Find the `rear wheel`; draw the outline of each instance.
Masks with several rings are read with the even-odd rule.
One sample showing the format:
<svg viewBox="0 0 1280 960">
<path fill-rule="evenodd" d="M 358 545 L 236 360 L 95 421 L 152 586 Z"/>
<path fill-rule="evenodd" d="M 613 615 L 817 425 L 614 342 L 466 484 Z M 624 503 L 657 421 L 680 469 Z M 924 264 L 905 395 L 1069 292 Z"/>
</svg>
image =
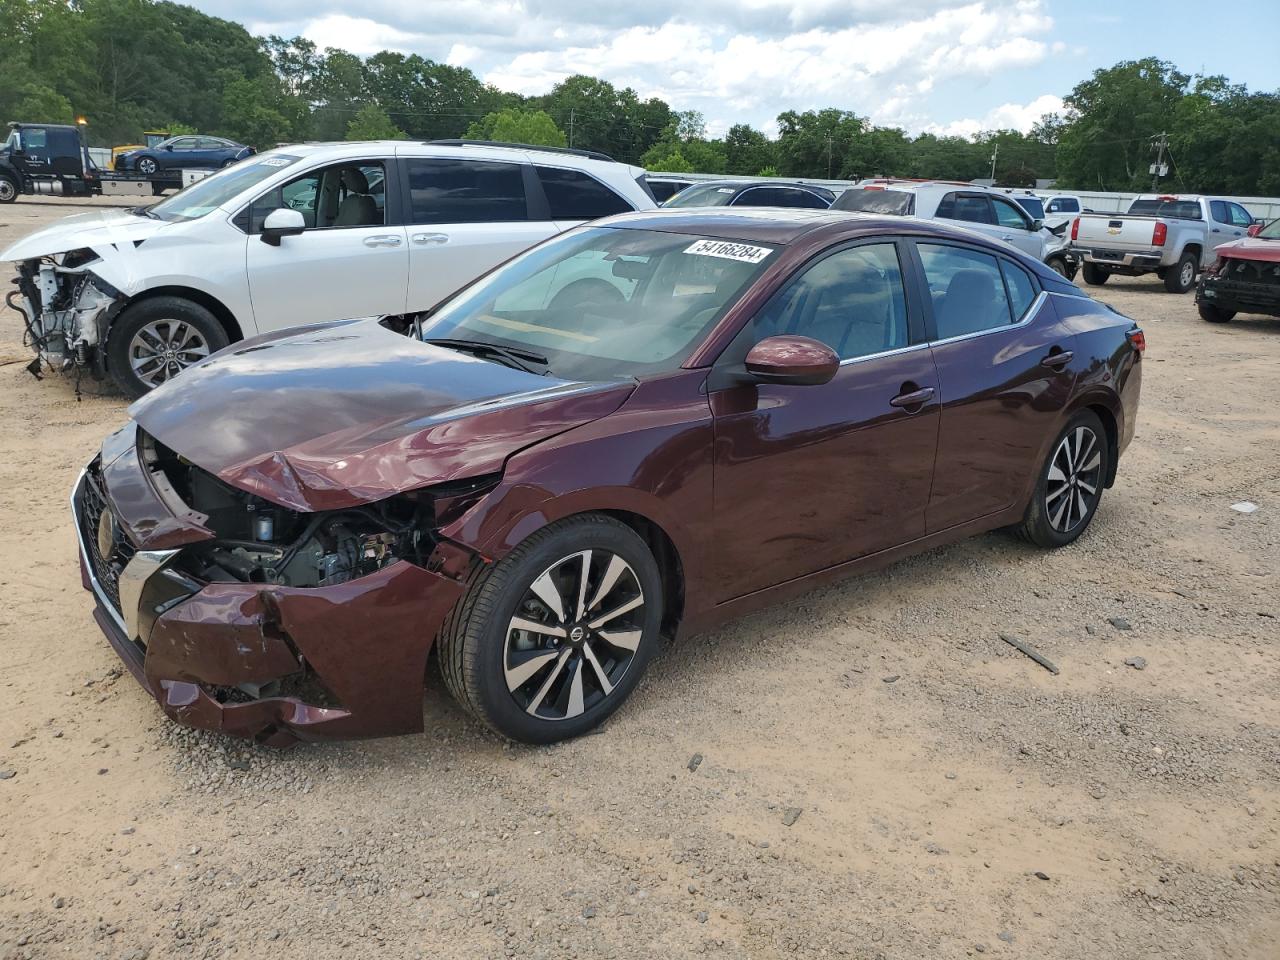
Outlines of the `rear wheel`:
<svg viewBox="0 0 1280 960">
<path fill-rule="evenodd" d="M 533 535 L 492 568 L 478 574 L 440 632 L 438 655 L 444 679 L 452 695 L 472 714 L 505 737 L 529 743 L 547 743 L 578 736 L 594 728 L 617 709 L 637 685 L 657 645 L 663 605 L 661 575 L 646 543 L 626 525 L 603 515 L 587 514 L 557 522 Z"/>
<path fill-rule="evenodd" d="M 1198 311 L 1201 318 L 1206 321 L 1213 323 L 1224 323 L 1228 322 L 1236 315 L 1236 311 L 1226 309 L 1210 303 L 1202 302 L 1198 304 Z"/>
<path fill-rule="evenodd" d="M 1185 252 L 1174 267 L 1167 269 L 1164 278 L 1164 284 L 1167 292 L 1182 294 L 1190 290 L 1195 285 L 1198 263 L 1198 256 L 1193 252 Z"/>
<path fill-rule="evenodd" d="M 172 378 L 188 367 L 206 358 L 229 343 L 226 331 L 214 315 L 201 305 L 179 297 L 154 297 L 135 304 L 124 311 L 112 326 L 108 339 L 107 354 L 108 369 L 119 388 L 131 399 L 135 399 Z"/>
<path fill-rule="evenodd" d="M 0 174 L 0 203 L 11 203 L 16 200 L 18 193 L 18 189 L 16 181 L 4 174 Z"/>
<path fill-rule="evenodd" d="M 1110 452 L 1105 431 L 1098 416 L 1090 411 L 1084 410 L 1074 415 L 1052 445 L 1048 459 L 1042 467 L 1036 487 L 1021 524 L 1014 529 L 1023 539 L 1046 548 L 1062 547 L 1072 542 L 1087 529 L 1096 512 L 1108 473 Z"/>
<path fill-rule="evenodd" d="M 1083 264 L 1083 275 L 1087 284 L 1098 286 L 1105 284 L 1109 278 L 1110 274 L 1104 269 L 1092 263 L 1087 262 Z"/>
</svg>

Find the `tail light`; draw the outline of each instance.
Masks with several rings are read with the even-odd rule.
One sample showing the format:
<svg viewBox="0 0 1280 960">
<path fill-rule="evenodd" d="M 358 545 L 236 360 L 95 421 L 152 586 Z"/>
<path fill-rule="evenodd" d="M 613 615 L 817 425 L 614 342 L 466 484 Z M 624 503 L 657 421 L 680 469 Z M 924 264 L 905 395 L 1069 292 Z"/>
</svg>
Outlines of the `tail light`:
<svg viewBox="0 0 1280 960">
<path fill-rule="evenodd" d="M 1080 218 L 1078 217 L 1073 220 L 1071 231 L 1071 240 L 1074 241 L 1078 239 L 1080 224 Z"/>
<path fill-rule="evenodd" d="M 1163 246 L 1167 238 L 1167 225 L 1162 222 L 1158 222 L 1154 225 L 1152 241 L 1153 246 Z"/>
<path fill-rule="evenodd" d="M 1146 345 L 1145 333 L 1139 328 L 1135 327 L 1127 332 L 1127 339 L 1136 351 L 1140 354 L 1145 353 Z"/>
</svg>

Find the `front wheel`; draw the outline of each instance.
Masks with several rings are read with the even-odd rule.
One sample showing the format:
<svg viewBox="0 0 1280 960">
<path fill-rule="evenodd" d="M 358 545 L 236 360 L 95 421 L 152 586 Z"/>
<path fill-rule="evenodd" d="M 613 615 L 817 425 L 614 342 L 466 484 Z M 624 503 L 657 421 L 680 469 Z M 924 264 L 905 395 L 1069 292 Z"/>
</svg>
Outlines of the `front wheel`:
<svg viewBox="0 0 1280 960">
<path fill-rule="evenodd" d="M 16 182 L 11 178 L 5 175 L 0 175 L 0 203 L 13 203 L 16 199 L 18 195 L 18 187 Z"/>
<path fill-rule="evenodd" d="M 156 160 L 150 157 L 143 157 L 137 161 L 137 168 L 139 172 L 145 176 L 152 176 L 158 171 L 158 165 Z"/>
<path fill-rule="evenodd" d="M 1110 274 L 1104 269 L 1092 263 L 1086 262 L 1083 265 L 1083 275 L 1087 284 L 1098 286 L 1105 284 L 1109 278 Z"/>
<path fill-rule="evenodd" d="M 1224 323 L 1228 322 L 1236 315 L 1236 311 L 1226 309 L 1211 303 L 1202 302 L 1198 304 L 1198 313 L 1203 320 L 1213 323 Z"/>
<path fill-rule="evenodd" d="M 1175 266 L 1167 269 L 1163 279 L 1166 290 L 1172 293 L 1183 294 L 1190 290 L 1195 284 L 1198 265 L 1198 256 L 1191 251 L 1183 254 Z"/>
<path fill-rule="evenodd" d="M 229 343 L 228 335 L 219 320 L 205 307 L 180 297 L 159 296 L 141 301 L 127 308 L 114 323 L 108 336 L 107 365 L 112 378 L 127 397 L 135 399 L 171 379 L 188 367 L 206 358 Z"/>
<path fill-rule="evenodd" d="M 1043 465 L 1031 500 L 1016 532 L 1025 540 L 1046 548 L 1061 547 L 1073 542 L 1087 529 L 1096 512 L 1108 473 L 1110 452 L 1105 431 L 1098 416 L 1090 411 L 1083 410 L 1074 415 L 1052 445 L 1047 462 Z"/>
<path fill-rule="evenodd" d="M 1062 257 L 1053 257 L 1046 261 L 1046 265 L 1054 272 L 1065 279 L 1071 279 L 1071 273 L 1066 258 Z"/>
<path fill-rule="evenodd" d="M 558 522 L 538 531 L 489 570 L 480 571 L 440 632 L 438 653 L 441 670 L 451 695 L 477 718 L 505 737 L 529 743 L 549 743 L 585 734 L 613 713 L 636 687 L 657 645 L 663 606 L 662 581 L 656 561 L 645 542 L 628 526 L 603 515 L 585 514 Z"/>
</svg>

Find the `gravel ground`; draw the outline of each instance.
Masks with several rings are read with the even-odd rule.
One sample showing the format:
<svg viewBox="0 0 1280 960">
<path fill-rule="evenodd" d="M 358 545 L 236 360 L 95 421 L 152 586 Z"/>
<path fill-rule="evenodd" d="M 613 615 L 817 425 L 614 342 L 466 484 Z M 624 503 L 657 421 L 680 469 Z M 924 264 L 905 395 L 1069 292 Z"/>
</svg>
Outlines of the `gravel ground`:
<svg viewBox="0 0 1280 960">
<path fill-rule="evenodd" d="M 80 587 L 65 497 L 78 469 L 125 414 L 125 403 L 98 387 L 77 401 L 70 381 L 28 377 L 15 315 L 0 314 L 0 689 L 0 958 L 267 957 L 644 957 L 1063 958 L 1275 958 L 1280 935 L 1280 421 L 1273 398 L 1280 375 L 1280 321 L 1248 317 L 1221 328 L 1198 321 L 1192 303 L 1147 279 L 1115 281 L 1093 292 L 1143 323 L 1149 340 L 1138 433 L 1088 535 L 1050 555 L 995 533 L 902 562 L 878 574 L 829 588 L 665 651 L 627 707 L 598 735 L 550 748 L 512 747 L 477 728 L 449 701 L 433 671 L 425 696 L 426 733 L 392 740 L 272 751 L 172 726 L 122 669 L 90 618 L 91 599 Z M 0 209 L 0 244 L 87 204 L 22 202 Z M 1029 642 L 1061 668 L 1055 677 L 1002 641 L 1001 633 Z M 1260 508 L 1247 516 L 1230 508 L 1244 499 Z"/>
</svg>

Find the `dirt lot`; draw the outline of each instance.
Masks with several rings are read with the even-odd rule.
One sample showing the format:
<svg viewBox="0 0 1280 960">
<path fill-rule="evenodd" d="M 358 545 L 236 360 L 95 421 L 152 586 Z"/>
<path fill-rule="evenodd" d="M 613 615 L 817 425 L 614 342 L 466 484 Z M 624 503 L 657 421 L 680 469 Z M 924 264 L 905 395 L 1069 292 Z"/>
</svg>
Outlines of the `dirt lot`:
<svg viewBox="0 0 1280 960">
<path fill-rule="evenodd" d="M 80 587 L 66 497 L 78 469 L 126 414 L 122 400 L 100 393 L 76 402 L 70 382 L 30 378 L 12 312 L 0 320 L 0 778 L 0 957 L 612 957 L 1099 958 L 1276 958 L 1280 953 L 1280 421 L 1280 321 L 1252 318 L 1215 328 L 1197 319 L 1192 302 L 1148 280 L 1111 282 L 1096 293 L 1143 323 L 1149 340 L 1139 432 L 1090 532 L 1075 546 L 1050 555 L 994 534 L 906 561 L 670 649 L 603 734 L 543 750 L 510 746 L 481 731 L 451 704 L 432 671 L 423 736 L 277 752 L 174 728 L 121 667 L 90 618 L 91 599 Z M 0 244 L 85 205 L 22 202 L 0 209 Z M 1001 642 L 1002 631 L 1029 640 L 1062 668 L 1054 677 Z M 1244 499 L 1260 507 L 1248 516 L 1230 508 Z"/>
</svg>

